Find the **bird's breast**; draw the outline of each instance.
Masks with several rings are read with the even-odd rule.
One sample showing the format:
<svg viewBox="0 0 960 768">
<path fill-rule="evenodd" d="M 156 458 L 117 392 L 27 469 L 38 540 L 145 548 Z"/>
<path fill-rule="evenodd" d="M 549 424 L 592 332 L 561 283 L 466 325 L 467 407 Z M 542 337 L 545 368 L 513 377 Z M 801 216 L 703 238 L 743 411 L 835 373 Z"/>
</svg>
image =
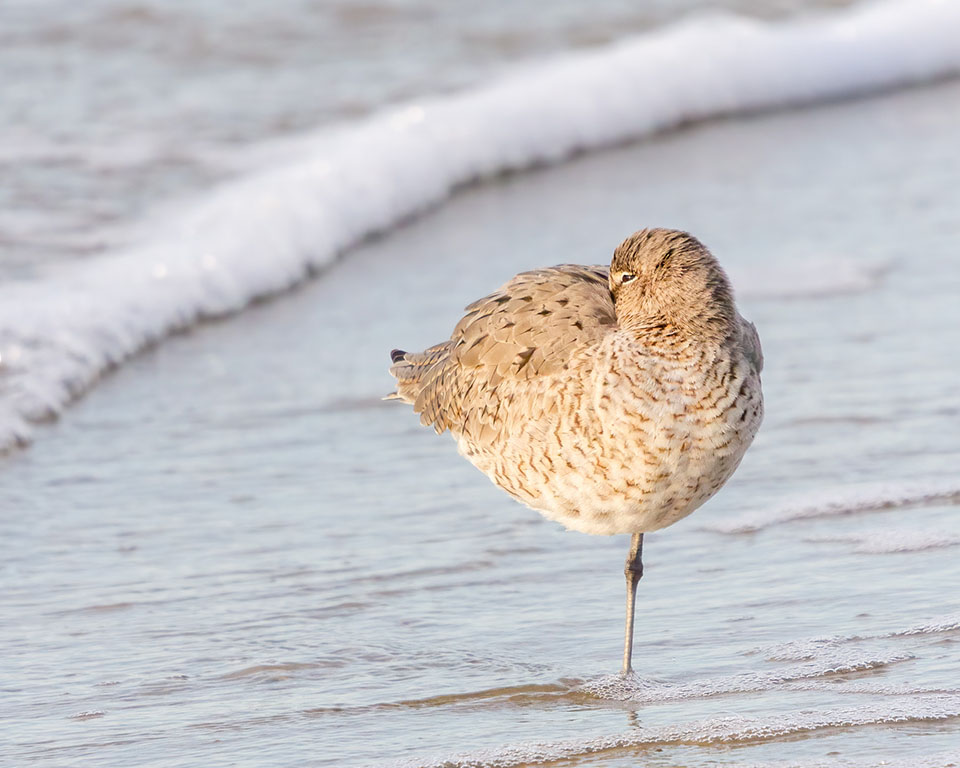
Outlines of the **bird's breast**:
<svg viewBox="0 0 960 768">
<path fill-rule="evenodd" d="M 589 533 L 612 534 L 655 530 L 671 524 L 696 509 L 719 489 L 737 467 L 760 422 L 759 380 L 747 365 L 719 354 L 672 358 L 640 353 L 613 340 L 606 348 L 560 376 L 534 383 L 523 394 L 523 414 L 505 415 L 494 439 L 484 444 L 460 435 L 460 451 L 510 495 L 570 528 Z"/>
<path fill-rule="evenodd" d="M 674 359 L 649 355 L 633 359 L 613 358 L 595 396 L 598 426 L 596 444 L 599 464 L 612 485 L 622 489 L 621 525 L 642 526 L 625 532 L 662 528 L 689 514 L 715 493 L 733 473 L 757 431 L 762 414 L 759 378 L 749 365 L 740 359 L 710 351 Z"/>
</svg>

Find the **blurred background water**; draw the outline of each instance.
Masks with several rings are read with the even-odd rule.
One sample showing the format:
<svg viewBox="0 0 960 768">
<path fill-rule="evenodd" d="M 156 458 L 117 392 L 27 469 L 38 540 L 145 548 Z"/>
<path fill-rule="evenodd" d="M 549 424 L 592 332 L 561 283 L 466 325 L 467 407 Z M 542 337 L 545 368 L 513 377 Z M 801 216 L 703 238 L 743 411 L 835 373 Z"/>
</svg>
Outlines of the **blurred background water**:
<svg viewBox="0 0 960 768">
<path fill-rule="evenodd" d="M 846 4 L 843 0 L 779 0 L 775 2 L 692 0 L 634 3 L 618 0 L 553 2 L 548 9 L 533 0 L 503 4 L 444 3 L 437 0 L 283 0 L 279 2 L 225 2 L 221 0 L 92 0 L 80 4 L 55 0 L 14 0 L 0 4 L 0 70 L 4 78 L 0 112 L 0 247 L 0 276 L 33 276 L 60 260 L 83 257 L 124 241 L 125 225 L 167 201 L 203 188 L 245 169 L 260 142 L 299 133 L 327 122 L 359 117 L 386 104 L 472 85 L 520 63 L 608 42 L 704 11 L 723 9 L 767 18 Z"/>
<path fill-rule="evenodd" d="M 174 337 L 122 366 L 1 466 L 0 723 L 12 765 L 587 765 L 948 766 L 960 763 L 960 476 L 958 200 L 960 85 L 946 82 L 849 103 L 705 124 L 463 190 L 444 206 L 352 250 L 313 281 L 285 297 Z M 6 3 L 0 10 L 0 67 L 5 75 L 0 136 L 0 267 L 9 287 L 40 282 L 125 240 L 154 209 L 244 171 L 271 141 L 327 121 L 348 122 L 384 103 L 477 83 L 522 60 L 600 44 L 717 4 L 574 4 L 486 9 L 423 4 L 43 3 Z M 646 224 L 689 228 L 719 255 L 764 343 L 767 421 L 737 475 L 715 499 L 679 525 L 649 537 L 639 599 L 636 668 L 646 684 L 612 700 L 585 694 L 580 685 L 606 679 L 619 665 L 626 540 L 568 533 L 506 498 L 403 407 L 378 400 L 390 389 L 386 350 L 426 346 L 446 336 L 463 306 L 525 268 L 564 262 L 603 263 L 623 236 Z M 724 7 L 754 15 L 805 13 L 811 5 L 741 3 Z"/>
</svg>

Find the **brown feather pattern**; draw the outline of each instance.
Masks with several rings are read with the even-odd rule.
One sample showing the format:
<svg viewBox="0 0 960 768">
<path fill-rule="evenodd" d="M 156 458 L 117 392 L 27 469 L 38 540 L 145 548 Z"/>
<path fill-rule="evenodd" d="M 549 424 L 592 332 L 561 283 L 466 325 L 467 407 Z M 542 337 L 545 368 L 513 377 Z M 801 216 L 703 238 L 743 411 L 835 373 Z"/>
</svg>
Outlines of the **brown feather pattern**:
<svg viewBox="0 0 960 768">
<path fill-rule="evenodd" d="M 755 327 L 737 314 L 727 276 L 705 246 L 687 233 L 653 228 L 633 234 L 616 249 L 610 267 L 565 265 L 521 273 L 495 292 L 468 305 L 449 339 L 418 354 L 394 350 L 390 371 L 398 381 L 394 397 L 411 403 L 425 425 L 452 432 L 462 453 L 509 494 L 569 527 L 591 533 L 631 533 L 654 530 L 676 522 L 712 496 L 735 470 L 760 425 L 763 410 L 760 377 L 764 359 Z"/>
</svg>

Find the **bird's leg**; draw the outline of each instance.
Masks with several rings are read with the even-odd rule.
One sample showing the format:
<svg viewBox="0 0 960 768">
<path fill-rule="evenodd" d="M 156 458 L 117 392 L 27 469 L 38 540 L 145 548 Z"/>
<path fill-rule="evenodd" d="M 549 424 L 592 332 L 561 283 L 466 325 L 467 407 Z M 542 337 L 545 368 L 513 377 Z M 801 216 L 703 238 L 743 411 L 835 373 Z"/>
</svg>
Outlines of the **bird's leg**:
<svg viewBox="0 0 960 768">
<path fill-rule="evenodd" d="M 624 648 L 622 675 L 626 676 L 632 673 L 631 659 L 632 655 L 634 616 L 637 585 L 643 575 L 642 556 L 643 533 L 636 533 L 632 535 L 629 553 L 626 560 L 624 572 L 626 577 L 627 594 L 626 607 L 625 643 Z"/>
</svg>

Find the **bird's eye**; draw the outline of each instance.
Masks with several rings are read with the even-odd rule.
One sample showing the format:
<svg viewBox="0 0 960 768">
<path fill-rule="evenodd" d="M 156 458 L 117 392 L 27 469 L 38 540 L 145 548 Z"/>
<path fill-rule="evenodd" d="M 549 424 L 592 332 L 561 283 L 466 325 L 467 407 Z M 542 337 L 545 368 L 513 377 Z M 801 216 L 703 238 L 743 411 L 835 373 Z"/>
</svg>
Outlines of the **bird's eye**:
<svg viewBox="0 0 960 768">
<path fill-rule="evenodd" d="M 632 273 L 622 273 L 620 280 L 621 284 L 625 284 L 635 279 L 636 275 Z"/>
</svg>

